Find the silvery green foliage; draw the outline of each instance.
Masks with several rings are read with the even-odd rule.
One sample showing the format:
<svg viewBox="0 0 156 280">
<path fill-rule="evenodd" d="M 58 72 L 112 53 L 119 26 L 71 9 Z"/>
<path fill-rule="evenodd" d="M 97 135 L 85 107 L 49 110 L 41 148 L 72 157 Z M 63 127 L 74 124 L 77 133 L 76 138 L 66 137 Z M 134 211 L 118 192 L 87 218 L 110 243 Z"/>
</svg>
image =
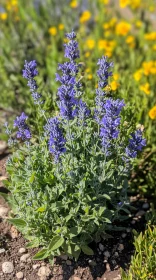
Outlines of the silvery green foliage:
<svg viewBox="0 0 156 280">
<path fill-rule="evenodd" d="M 47 257 L 53 258 L 54 255 L 59 255 L 63 252 L 78 259 L 81 250 L 89 255 L 94 253 L 88 245 L 92 240 L 99 241 L 101 237 L 108 231 L 118 229 L 119 221 L 124 220 L 128 215 L 130 206 L 127 201 L 127 180 L 131 166 L 131 152 L 128 158 L 126 146 L 131 150 L 137 150 L 138 144 L 143 146 L 141 133 L 137 139 L 132 139 L 130 135 L 132 130 L 128 122 L 125 132 L 124 123 L 126 112 L 123 101 L 118 100 L 114 102 L 112 98 L 107 98 L 107 94 L 99 94 L 98 103 L 96 98 L 95 103 L 96 108 L 89 110 L 85 102 L 78 98 L 76 94 L 76 78 L 70 77 L 71 73 L 71 67 L 66 63 L 60 67 L 63 71 L 62 75 L 59 79 L 63 85 L 61 88 L 61 113 L 45 122 L 42 135 L 38 137 L 36 143 L 33 139 L 33 132 L 29 145 L 24 145 L 12 155 L 7 164 L 7 170 L 9 178 L 6 184 L 11 193 L 8 197 L 13 209 L 15 216 L 9 221 L 19 228 L 30 242 L 28 246 L 33 247 L 41 245 L 43 249 L 35 255 L 34 259 L 43 259 Z M 108 80 L 108 68 L 112 65 L 106 64 L 106 57 L 100 61 L 100 80 L 105 75 Z M 66 92 L 62 92 L 62 88 L 67 88 L 68 81 L 71 85 Z M 77 43 L 72 44 L 72 51 L 77 48 Z M 70 105 L 70 112 L 74 109 L 74 114 L 67 114 L 68 110 Z M 68 65 L 68 73 L 64 73 L 64 67 Z M 75 40 L 75 34 L 72 32 L 70 36 Z M 69 64 L 75 67 L 73 59 Z M 102 91 L 101 82 L 98 93 Z M 130 146 L 129 141 L 134 143 Z M 101 110 L 98 106 L 102 106 Z"/>
</svg>

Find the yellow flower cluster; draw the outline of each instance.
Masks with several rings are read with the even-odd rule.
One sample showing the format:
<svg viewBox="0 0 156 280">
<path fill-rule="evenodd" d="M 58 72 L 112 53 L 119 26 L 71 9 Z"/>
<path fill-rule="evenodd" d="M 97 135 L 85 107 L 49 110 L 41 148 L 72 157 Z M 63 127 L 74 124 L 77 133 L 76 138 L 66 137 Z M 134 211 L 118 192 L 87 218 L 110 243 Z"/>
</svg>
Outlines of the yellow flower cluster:
<svg viewBox="0 0 156 280">
<path fill-rule="evenodd" d="M 156 32 L 152 31 L 154 32 L 147 33 L 144 35 L 145 39 L 149 41 L 156 41 Z"/>
<path fill-rule="evenodd" d="M 118 79 L 119 81 L 119 74 L 118 73 L 114 73 L 113 76 L 113 80 L 110 84 L 111 90 L 116 91 L 119 86 Z"/>
<path fill-rule="evenodd" d="M 87 48 L 91 50 L 94 49 L 95 45 L 95 40 L 93 39 L 88 39 L 86 42 L 86 44 Z"/>
<path fill-rule="evenodd" d="M 50 35 L 55 36 L 57 35 L 57 28 L 54 26 L 53 26 L 49 28 L 48 31 Z M 63 29 L 64 31 L 64 25 L 63 24 L 59 24 L 58 26 L 58 30 L 62 31 Z"/>
<path fill-rule="evenodd" d="M 0 20 L 5 21 L 6 20 L 8 16 L 7 13 L 3 12 L 5 13 L 0 13 Z"/>
<path fill-rule="evenodd" d="M 78 7 L 78 1 L 74 0 L 72 0 L 70 3 L 70 7 L 73 8 L 73 9 Z"/>
<path fill-rule="evenodd" d="M 150 93 L 150 84 L 148 83 L 144 83 L 146 84 L 140 85 L 140 87 L 139 87 L 141 91 L 142 91 L 146 94 L 149 95 Z"/>
<path fill-rule="evenodd" d="M 156 104 L 149 112 L 149 117 L 154 120 L 155 118 L 156 120 Z"/>
<path fill-rule="evenodd" d="M 122 22 L 117 23 L 116 28 L 116 33 L 117 35 L 126 36 L 129 32 L 131 29 L 131 24 L 125 21 L 120 21 Z"/>
<path fill-rule="evenodd" d="M 149 61 L 147 62 L 143 62 L 142 64 L 142 68 L 138 69 L 134 74 L 134 76 L 133 74 L 135 80 L 138 81 L 142 78 L 142 75 L 148 76 L 151 75 L 155 75 L 156 73 L 156 61 Z"/>
<path fill-rule="evenodd" d="M 141 0 L 120 0 L 119 4 L 121 8 L 124 8 L 128 6 L 133 9 L 136 9 L 140 7 L 142 3 L 141 4 Z"/>
<path fill-rule="evenodd" d="M 81 14 L 80 19 L 80 23 L 84 23 L 90 20 L 91 16 L 91 15 L 90 11 L 86 10 Z"/>
<path fill-rule="evenodd" d="M 101 52 L 101 50 L 104 51 L 105 55 L 108 55 L 106 56 L 110 57 L 112 56 L 112 52 L 113 52 L 116 45 L 116 41 L 114 40 L 110 40 L 100 39 L 98 42 L 98 48 Z"/>
<path fill-rule="evenodd" d="M 134 48 L 135 46 L 135 37 L 131 35 L 129 35 L 126 39 L 126 43 L 128 44 L 130 48 Z"/>
<path fill-rule="evenodd" d="M 18 1 L 16 0 L 8 0 L 6 4 L 6 8 L 8 11 L 13 10 L 16 12 L 18 9 Z"/>
</svg>

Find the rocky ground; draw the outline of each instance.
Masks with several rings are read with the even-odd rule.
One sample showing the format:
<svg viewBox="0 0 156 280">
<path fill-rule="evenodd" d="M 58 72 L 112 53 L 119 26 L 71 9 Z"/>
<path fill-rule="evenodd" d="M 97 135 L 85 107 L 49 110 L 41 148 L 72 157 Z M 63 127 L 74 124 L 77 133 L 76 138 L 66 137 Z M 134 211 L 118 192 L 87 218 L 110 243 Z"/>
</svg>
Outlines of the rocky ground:
<svg viewBox="0 0 156 280">
<path fill-rule="evenodd" d="M 120 268 L 128 268 L 132 254 L 133 254 L 134 250 L 132 242 L 133 238 L 132 233 L 133 228 L 139 231 L 144 229 L 145 219 L 144 217 L 146 212 L 149 208 L 149 203 L 136 196 L 137 197 L 131 197 L 132 204 L 137 208 L 127 222 L 125 231 L 121 232 L 115 232 L 111 235 L 114 237 L 107 240 L 101 240 L 101 242 L 97 244 L 93 243 L 90 245 L 95 252 L 94 256 L 88 256 L 81 254 L 78 261 L 76 263 L 73 259 L 69 259 L 65 254 L 55 260 L 53 267 L 47 261 L 33 261 L 32 256 L 36 253 L 38 249 L 26 249 L 26 241 L 21 234 L 17 231 L 15 227 L 10 225 L 7 221 L 10 209 L 2 197 L 0 197 L 0 280 L 12 280 L 16 279 L 31 280 L 78 280 L 82 279 L 87 280 L 117 280 L 121 279 L 121 275 Z M 6 178 L 5 168 L 5 164 L 7 157 L 6 150 L 0 156 L 0 192 L 6 192 L 2 182 Z"/>
</svg>

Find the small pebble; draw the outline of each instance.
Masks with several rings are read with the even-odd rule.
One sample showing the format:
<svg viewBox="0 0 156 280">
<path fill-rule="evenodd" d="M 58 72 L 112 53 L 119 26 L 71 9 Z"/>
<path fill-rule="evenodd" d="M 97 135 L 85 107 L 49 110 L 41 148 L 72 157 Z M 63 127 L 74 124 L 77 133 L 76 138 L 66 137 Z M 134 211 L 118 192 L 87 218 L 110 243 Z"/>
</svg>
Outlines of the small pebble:
<svg viewBox="0 0 156 280">
<path fill-rule="evenodd" d="M 2 206 L 0 206 L 0 217 L 2 218 L 6 218 L 9 211 L 10 210 L 6 207 Z"/>
<path fill-rule="evenodd" d="M 94 260 L 90 260 L 88 261 L 89 265 L 94 266 L 96 266 L 96 262 Z"/>
<path fill-rule="evenodd" d="M 17 280 L 18 279 L 23 279 L 24 275 L 23 272 L 20 272 L 16 273 Z"/>
<path fill-rule="evenodd" d="M 119 255 L 118 252 L 115 252 L 114 255 L 116 257 L 120 256 Z"/>
<path fill-rule="evenodd" d="M 142 209 L 146 210 L 149 209 L 149 203 L 145 203 L 142 205 Z"/>
<path fill-rule="evenodd" d="M 66 255 L 61 255 L 60 257 L 61 259 L 66 261 L 68 258 L 68 256 Z"/>
<path fill-rule="evenodd" d="M 109 258 L 110 257 L 110 253 L 107 251 L 105 251 L 104 254 L 105 257 Z"/>
<path fill-rule="evenodd" d="M 67 265 L 71 265 L 73 263 L 69 260 L 67 260 L 66 263 Z"/>
<path fill-rule="evenodd" d="M 143 210 L 141 210 L 137 212 L 135 216 L 136 216 L 136 217 L 145 215 L 145 211 Z"/>
<path fill-rule="evenodd" d="M 27 262 L 27 260 L 30 256 L 30 254 L 25 254 L 21 256 L 20 261 L 23 262 Z"/>
<path fill-rule="evenodd" d="M 40 267 L 40 266 L 39 262 L 38 264 L 34 264 L 33 267 L 34 270 L 39 267 Z"/>
<path fill-rule="evenodd" d="M 131 223 L 132 224 L 134 225 L 136 223 L 135 220 L 132 220 Z"/>
<path fill-rule="evenodd" d="M 104 251 L 104 245 L 100 243 L 99 244 L 99 249 L 102 251 Z"/>
<path fill-rule="evenodd" d="M 106 263 L 106 270 L 109 271 L 110 271 L 110 267 L 109 263 Z"/>
<path fill-rule="evenodd" d="M 51 270 L 47 267 L 45 266 L 41 266 L 39 269 L 37 274 L 39 274 L 37 275 L 41 277 L 45 276 L 49 276 L 51 274 Z"/>
<path fill-rule="evenodd" d="M 122 233 L 122 238 L 124 238 L 128 235 L 126 233 Z"/>
<path fill-rule="evenodd" d="M 21 254 L 25 253 L 26 251 L 26 249 L 24 248 L 20 248 L 18 252 Z"/>
<path fill-rule="evenodd" d="M 2 269 L 3 273 L 8 274 L 12 273 L 14 269 L 13 263 L 11 262 L 4 262 L 2 265 Z"/>
<path fill-rule="evenodd" d="M 0 254 L 5 252 L 5 249 L 3 248 L 0 249 Z"/>
<path fill-rule="evenodd" d="M 120 251 L 124 250 L 124 245 L 121 243 L 120 242 L 118 249 Z"/>
</svg>

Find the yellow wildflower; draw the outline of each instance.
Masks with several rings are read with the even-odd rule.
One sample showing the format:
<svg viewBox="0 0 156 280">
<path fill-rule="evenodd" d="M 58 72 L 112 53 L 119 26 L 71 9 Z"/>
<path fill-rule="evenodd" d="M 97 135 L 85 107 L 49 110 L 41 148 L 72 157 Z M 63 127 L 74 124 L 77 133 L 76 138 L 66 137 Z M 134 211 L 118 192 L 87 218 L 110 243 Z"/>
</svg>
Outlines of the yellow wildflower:
<svg viewBox="0 0 156 280">
<path fill-rule="evenodd" d="M 152 119 L 156 119 L 156 104 L 149 112 L 149 117 Z"/>
<path fill-rule="evenodd" d="M 100 0 L 101 3 L 107 5 L 109 4 L 109 0 Z"/>
<path fill-rule="evenodd" d="M 8 16 L 7 13 L 0 13 L 0 19 L 4 21 L 6 20 Z"/>
<path fill-rule="evenodd" d="M 130 1 L 128 0 L 120 0 L 119 4 L 121 8 L 124 8 L 128 6 Z"/>
<path fill-rule="evenodd" d="M 104 37 L 107 37 L 105 38 L 110 37 L 108 36 L 112 33 L 108 30 L 104 32 Z"/>
<path fill-rule="evenodd" d="M 106 30 L 110 28 L 110 23 L 106 22 L 108 23 L 104 23 L 103 26 L 103 28 Z"/>
<path fill-rule="evenodd" d="M 85 55 L 86 59 L 87 58 L 90 56 L 90 52 L 86 52 Z"/>
<path fill-rule="evenodd" d="M 154 32 L 147 33 L 144 35 L 145 39 L 151 41 L 155 41 L 156 39 L 156 32 L 152 31 Z"/>
<path fill-rule="evenodd" d="M 136 47 L 135 46 L 135 40 L 134 36 L 131 35 L 126 38 L 126 43 L 132 48 Z"/>
<path fill-rule="evenodd" d="M 86 70 L 86 73 L 89 73 L 91 71 L 90 68 L 86 68 L 85 72 Z"/>
<path fill-rule="evenodd" d="M 118 73 L 114 73 L 113 76 L 113 78 L 116 82 L 119 78 L 119 74 Z"/>
<path fill-rule="evenodd" d="M 109 23 L 112 28 L 116 23 L 117 21 L 117 18 L 113 17 L 110 21 Z"/>
<path fill-rule="evenodd" d="M 60 30 L 64 30 L 64 25 L 63 24 L 59 24 L 58 29 Z"/>
<path fill-rule="evenodd" d="M 147 76 L 151 74 L 151 70 L 154 66 L 155 68 L 154 62 L 153 61 L 149 61 L 147 62 L 143 62 L 142 65 L 144 74 Z"/>
<path fill-rule="evenodd" d="M 113 91 L 117 90 L 118 86 L 119 88 L 119 83 L 115 82 L 117 81 L 112 81 L 110 84 L 111 88 Z"/>
<path fill-rule="evenodd" d="M 116 46 L 116 41 L 112 40 L 108 41 L 109 40 L 100 39 L 98 42 L 98 49 L 100 50 L 104 50 L 110 52 L 112 52 L 113 51 L 115 46 Z"/>
<path fill-rule="evenodd" d="M 142 91 L 146 94 L 148 94 L 146 95 L 150 94 L 150 84 L 148 83 L 146 83 L 144 84 L 139 87 L 141 91 Z"/>
<path fill-rule="evenodd" d="M 91 15 L 90 11 L 87 10 L 83 12 L 80 18 L 80 23 L 84 23 L 88 21 L 91 17 Z"/>
<path fill-rule="evenodd" d="M 86 42 L 86 44 L 87 48 L 91 50 L 92 49 L 95 47 L 95 40 L 93 39 L 88 39 Z"/>
<path fill-rule="evenodd" d="M 129 4 L 132 9 L 136 9 L 140 7 L 141 5 L 141 0 L 131 0 Z"/>
<path fill-rule="evenodd" d="M 142 26 L 142 21 L 138 20 L 135 22 L 136 27 L 139 28 Z"/>
<path fill-rule="evenodd" d="M 154 44 L 152 48 L 155 52 L 156 50 L 156 44 Z"/>
<path fill-rule="evenodd" d="M 135 75 L 133 75 L 135 80 L 138 81 L 141 79 L 142 75 L 142 69 L 137 70 L 134 74 Z"/>
<path fill-rule="evenodd" d="M 117 35 L 126 36 L 129 32 L 131 28 L 131 24 L 129 24 L 129 23 L 125 21 L 123 21 L 119 22 L 116 26 L 116 33 Z"/>
<path fill-rule="evenodd" d="M 110 51 L 105 51 L 104 55 L 110 58 L 112 57 L 112 52 Z"/>
<path fill-rule="evenodd" d="M 55 36 L 56 36 L 57 32 L 57 31 L 56 27 L 52 26 L 54 27 L 50 27 L 48 31 L 49 31 L 50 35 Z"/>
<path fill-rule="evenodd" d="M 70 7 L 73 8 L 77 8 L 78 6 L 78 2 L 76 0 L 72 0 L 70 3 Z"/>
<path fill-rule="evenodd" d="M 90 80 L 93 78 L 92 74 L 88 74 L 87 78 Z"/>
</svg>

